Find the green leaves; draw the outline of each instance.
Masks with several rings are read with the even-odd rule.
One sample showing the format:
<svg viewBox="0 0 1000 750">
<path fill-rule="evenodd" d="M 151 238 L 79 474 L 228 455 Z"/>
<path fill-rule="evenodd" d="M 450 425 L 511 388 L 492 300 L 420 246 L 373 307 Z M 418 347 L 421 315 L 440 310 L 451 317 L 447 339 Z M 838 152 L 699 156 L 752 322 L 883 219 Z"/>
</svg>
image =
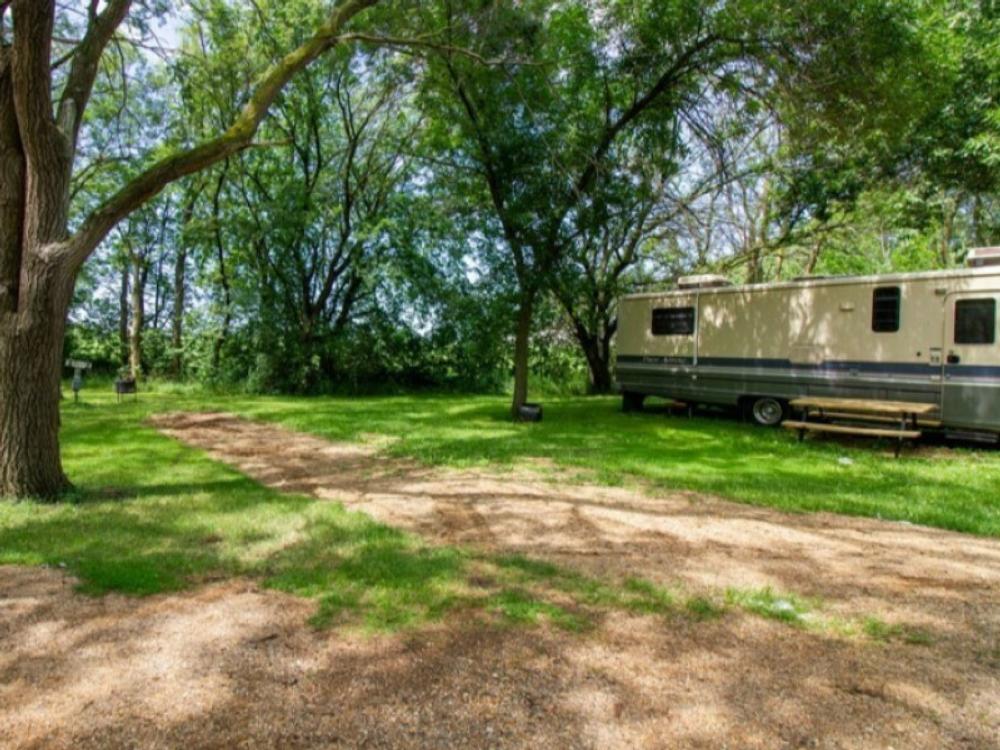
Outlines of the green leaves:
<svg viewBox="0 0 1000 750">
<path fill-rule="evenodd" d="M 996 192 L 1000 179 L 1000 30 L 993 5 L 921 0 L 721 0 L 580 0 L 498 3 L 485 0 L 385 0 L 351 24 L 352 41 L 329 52 L 281 93 L 257 138 L 264 145 L 230 157 L 215 211 L 206 188 L 183 239 L 197 246 L 201 285 L 210 292 L 198 313 L 206 324 L 222 329 L 222 306 L 211 299 L 222 259 L 233 265 L 233 308 L 240 333 L 232 373 L 255 371 L 269 384 L 289 368 L 294 388 L 346 359 L 364 372 L 438 369 L 496 387 L 508 370 L 507 339 L 518 298 L 555 291 L 565 320 L 549 298 L 535 306 L 550 341 L 531 346 L 537 361 L 547 360 L 551 341 L 611 339 L 614 298 L 635 283 L 664 280 L 693 265 L 719 264 L 760 281 L 774 274 L 943 265 L 959 260 L 967 236 L 989 243 L 1000 229 Z M 233 120 L 261 73 L 314 30 L 331 7 L 326 0 L 191 1 L 178 55 L 167 69 L 133 49 L 108 56 L 87 124 L 77 204 L 89 209 L 148 162 L 198 143 Z M 328 295 L 318 280 L 337 256 L 346 223 L 348 260 Z M 333 320 L 308 323 L 318 310 L 349 310 L 343 342 Z M 149 23 L 164 8 L 152 0 L 141 5 L 136 23 Z M 340 305 L 353 278 L 361 303 Z M 357 124 L 364 136 L 352 147 L 344 122 Z M 131 77 L 125 109 L 118 81 L 125 69 Z M 316 346 L 294 342 L 307 329 Z"/>
</svg>

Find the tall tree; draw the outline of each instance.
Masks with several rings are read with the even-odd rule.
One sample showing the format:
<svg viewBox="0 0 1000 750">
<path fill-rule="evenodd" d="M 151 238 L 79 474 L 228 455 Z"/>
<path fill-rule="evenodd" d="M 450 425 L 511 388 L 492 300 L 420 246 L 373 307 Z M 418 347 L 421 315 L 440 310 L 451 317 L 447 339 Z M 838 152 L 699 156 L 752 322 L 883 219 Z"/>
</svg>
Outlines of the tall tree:
<svg viewBox="0 0 1000 750">
<path fill-rule="evenodd" d="M 131 377 L 137 379 L 143 375 L 143 335 L 147 325 L 146 308 L 147 285 L 153 265 L 153 259 L 157 254 L 162 258 L 171 220 L 170 207 L 161 201 L 146 206 L 130 215 L 119 227 L 117 238 L 130 275 L 128 286 L 129 293 L 122 298 L 128 298 L 127 363 Z"/>
<path fill-rule="evenodd" d="M 81 130 L 103 55 L 116 32 L 132 15 L 138 19 L 155 4 L 133 0 L 90 0 L 78 44 L 58 60 L 52 54 L 57 12 L 56 0 L 0 0 L 0 295 L 0 496 L 56 496 L 68 486 L 59 451 L 59 390 L 65 323 L 74 283 L 82 265 L 117 223 L 153 198 L 168 184 L 232 156 L 252 142 L 257 128 L 283 87 L 299 72 L 340 41 L 345 25 L 379 0 L 344 0 L 334 5 L 318 28 L 294 49 L 273 63 L 250 88 L 239 115 L 214 137 L 156 160 L 85 217 L 70 217 L 72 179 Z"/>
<path fill-rule="evenodd" d="M 130 258 L 124 254 L 119 254 L 117 261 L 119 273 L 118 316 L 118 334 L 119 364 L 127 362 L 129 354 L 129 333 L 130 307 L 131 299 L 130 295 L 131 267 Z"/>
<path fill-rule="evenodd" d="M 666 237 L 674 241 L 681 230 L 681 218 L 693 212 L 701 200 L 724 185 L 727 175 L 713 170 L 696 178 L 694 169 L 675 179 L 646 174 L 640 165 L 636 164 L 620 180 L 606 185 L 587 211 L 575 221 L 576 232 L 571 238 L 553 276 L 551 288 L 569 321 L 588 368 L 588 391 L 592 394 L 610 394 L 612 387 L 612 340 L 617 330 L 617 299 L 632 287 L 648 281 L 651 274 L 661 272 Z"/>
<path fill-rule="evenodd" d="M 262 136 L 282 144 L 275 148 L 240 155 L 229 202 L 231 219 L 225 222 L 238 235 L 237 245 L 250 251 L 234 256 L 246 272 L 240 277 L 255 287 L 254 303 L 262 313 L 256 326 L 264 338 L 259 357 L 273 358 L 280 353 L 284 364 L 269 370 L 282 373 L 284 388 L 312 389 L 335 370 L 332 345 L 370 297 L 394 241 L 394 225 L 403 201 L 400 186 L 411 173 L 412 158 L 407 156 L 419 125 L 403 84 L 378 54 L 332 56 L 301 76 L 286 90 Z"/>
<path fill-rule="evenodd" d="M 622 162 L 637 154 L 669 175 L 675 170 L 683 127 L 700 128 L 698 113 L 705 103 L 728 95 L 756 106 L 780 94 L 789 105 L 840 118 L 846 101 L 854 114 L 869 104 L 878 107 L 878 96 L 866 92 L 873 67 L 884 77 L 907 42 L 907 9 L 891 3 L 795 1 L 789 0 L 731 0 L 709 4 L 675 0 L 652 3 L 636 0 L 596 3 L 525 2 L 513 5 L 467 0 L 444 1 L 436 26 L 447 29 L 451 46 L 475 49 L 482 58 L 520 57 L 522 62 L 485 67 L 445 49 L 431 59 L 425 103 L 439 122 L 436 145 L 449 150 L 458 168 L 450 178 L 492 213 L 519 285 L 519 306 L 515 328 L 513 413 L 516 417 L 527 397 L 529 342 L 535 305 L 579 232 L 578 222 L 587 216 L 606 184 L 620 174 Z"/>
<path fill-rule="evenodd" d="M 174 257 L 173 286 L 173 304 L 171 316 L 171 374 L 176 380 L 184 376 L 184 330 L 186 307 L 188 296 L 188 255 L 192 239 L 190 231 L 194 219 L 196 204 L 203 190 L 203 182 L 199 179 L 194 179 L 185 189 L 182 202 L 180 223 Z"/>
</svg>

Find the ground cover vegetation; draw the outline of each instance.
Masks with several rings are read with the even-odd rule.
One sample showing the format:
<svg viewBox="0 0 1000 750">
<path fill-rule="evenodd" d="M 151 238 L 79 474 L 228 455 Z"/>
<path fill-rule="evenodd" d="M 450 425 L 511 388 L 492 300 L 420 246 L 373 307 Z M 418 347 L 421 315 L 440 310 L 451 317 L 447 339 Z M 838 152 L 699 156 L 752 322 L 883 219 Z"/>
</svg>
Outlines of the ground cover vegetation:
<svg viewBox="0 0 1000 750">
<path fill-rule="evenodd" d="M 0 206 L 0 490 L 6 495 L 58 496 L 70 484 L 59 459 L 57 385 L 65 355 L 92 360 L 107 374 L 155 375 L 255 393 L 314 393 L 428 386 L 511 394 L 514 408 L 528 397 L 529 373 L 544 390 L 608 392 L 617 296 L 689 271 L 723 271 L 736 280 L 763 281 L 809 274 L 947 267 L 960 263 L 968 247 L 994 239 L 998 222 L 997 10 L 993 1 L 821 2 L 532 2 L 260 2 L 129 0 L 76 4 L 0 1 L 0 149 Z"/>
<path fill-rule="evenodd" d="M 107 746 L 177 739 L 173 744 L 516 744 L 514 737 L 560 745 L 641 745 L 644 739 L 737 746 L 871 741 L 893 746 L 986 743 L 996 734 L 996 546 L 1000 528 L 1000 452 L 927 437 L 896 460 L 887 442 L 797 436 L 748 424 L 736 412 L 699 407 L 687 415 L 652 397 L 643 411 L 625 411 L 612 386 L 618 299 L 629 291 L 670 288 L 681 274 L 720 273 L 737 282 L 961 267 L 971 247 L 1000 244 L 1000 5 L 990 0 L 93 0 L 0 0 L 0 567 L 4 571 L 0 627 L 9 643 L 0 725 L 28 743 Z M 91 362 L 79 399 L 72 394 L 67 359 Z M 541 423 L 518 420 L 528 399 L 545 401 Z M 115 396 L 120 380 L 136 381 L 138 395 Z"/>
<path fill-rule="evenodd" d="M 552 401 L 551 417 L 531 428 L 507 422 L 500 397 L 454 397 L 447 394 L 380 398 L 237 398 L 222 402 L 222 408 L 248 418 L 267 420 L 333 440 L 359 440 L 374 436 L 387 438 L 386 453 L 444 466 L 517 466 L 541 459 L 576 472 L 578 479 L 616 485 L 641 482 L 658 489 L 689 490 L 791 511 L 823 511 L 900 520 L 989 535 L 1000 533 L 1000 499 L 994 491 L 1000 465 L 996 452 L 954 447 L 893 463 L 885 461 L 890 447 L 871 443 L 817 441 L 804 450 L 790 433 L 758 429 L 740 422 L 733 414 L 706 412 L 689 419 L 655 407 L 646 415 L 622 415 L 617 398 L 560 397 Z"/>
<path fill-rule="evenodd" d="M 790 510 L 824 510 L 869 515 L 875 513 L 1000 537 L 1000 510 L 995 503 L 976 503 L 997 480 L 1000 462 L 969 452 L 948 461 L 915 459 L 896 463 L 893 472 L 877 471 L 867 449 L 817 445 L 803 451 L 778 432 L 762 446 L 749 438 L 754 428 L 717 419 L 669 420 L 661 414 L 622 415 L 609 399 L 568 398 L 557 402 L 571 417 L 544 423 L 541 429 L 509 423 L 504 397 L 417 397 L 337 398 L 208 396 L 171 389 L 144 395 L 139 402 L 120 404 L 106 390 L 64 407 L 67 465 L 78 479 L 74 494 L 63 504 L 24 502 L 0 505 L 0 564 L 49 565 L 77 576 L 81 591 L 92 594 L 117 592 L 140 596 L 183 590 L 200 583 L 236 576 L 258 579 L 263 585 L 317 600 L 313 624 L 391 631 L 436 621 L 459 609 L 512 623 L 548 623 L 571 630 L 588 630 L 610 611 L 710 620 L 737 610 L 838 636 L 922 643 L 928 638 L 920 629 L 870 616 L 846 619 L 827 612 L 822 600 L 768 588 L 692 589 L 684 584 L 664 585 L 635 577 L 617 578 L 586 575 L 527 555 L 430 544 L 344 507 L 268 488 L 157 431 L 147 420 L 156 412 L 223 410 L 313 431 L 332 439 L 375 442 L 388 454 L 456 468 L 476 467 L 498 470 L 529 458 L 548 458 L 559 475 L 590 468 L 578 481 L 643 482 L 658 489 L 693 489 Z M 754 466 L 763 461 L 790 461 L 781 491 L 768 491 Z M 694 472 L 704 458 L 691 454 L 722 452 L 714 477 Z M 943 488 L 973 466 L 977 479 L 947 493 Z M 625 452 L 614 448 L 622 431 L 644 450 Z M 928 487 L 927 498 L 916 504 L 905 488 L 915 483 Z M 495 445 L 493 453 L 467 442 L 469 433 Z M 858 460 L 849 472 L 836 459 L 844 451 Z M 572 442 L 586 446 L 580 456 L 561 449 Z M 825 477 L 826 493 L 811 492 L 817 476 Z M 684 470 L 668 476 L 656 469 L 674 463 Z M 608 430 L 583 429 L 584 416 Z"/>
</svg>

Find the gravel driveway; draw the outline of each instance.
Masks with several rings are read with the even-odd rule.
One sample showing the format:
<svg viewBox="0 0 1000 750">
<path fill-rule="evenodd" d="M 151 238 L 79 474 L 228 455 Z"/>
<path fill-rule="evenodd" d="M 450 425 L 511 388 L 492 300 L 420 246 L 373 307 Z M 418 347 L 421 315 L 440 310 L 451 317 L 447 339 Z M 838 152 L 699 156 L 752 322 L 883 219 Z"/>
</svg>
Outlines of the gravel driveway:
<svg viewBox="0 0 1000 750">
<path fill-rule="evenodd" d="M 191 592 L 139 600 L 111 595 L 96 600 L 73 593 L 73 580 L 54 570 L 0 567 L 0 747 L 223 747 L 984 748 L 1000 748 L 1000 541 L 919 527 L 824 514 L 792 515 L 689 494 L 651 495 L 637 490 L 584 486 L 524 471 L 505 475 L 432 469 L 386 458 L 371 446 L 339 444 L 222 414 L 158 417 L 159 430 L 204 450 L 269 486 L 339 502 L 438 542 L 531 556 L 602 577 L 633 575 L 693 592 L 764 586 L 822 599 L 831 616 L 903 622 L 931 635 L 931 642 L 917 645 L 815 632 L 736 612 L 709 622 L 610 612 L 596 629 L 579 635 L 550 628 L 492 627 L 462 612 L 416 632 L 374 637 L 309 628 L 313 603 L 239 580 L 210 584 Z"/>
</svg>

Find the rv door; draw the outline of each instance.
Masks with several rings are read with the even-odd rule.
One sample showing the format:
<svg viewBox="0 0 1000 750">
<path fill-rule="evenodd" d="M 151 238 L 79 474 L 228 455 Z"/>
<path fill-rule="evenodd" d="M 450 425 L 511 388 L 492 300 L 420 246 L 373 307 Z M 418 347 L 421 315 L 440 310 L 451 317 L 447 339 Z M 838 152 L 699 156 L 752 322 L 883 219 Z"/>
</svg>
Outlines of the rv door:
<svg viewBox="0 0 1000 750">
<path fill-rule="evenodd" d="M 998 332 L 998 316 L 1000 312 L 1000 290 L 989 290 L 981 292 L 965 292 L 949 295 L 945 307 L 945 339 L 943 343 L 943 368 L 942 419 L 947 426 L 996 431 L 1000 431 L 1000 336 Z"/>
</svg>

